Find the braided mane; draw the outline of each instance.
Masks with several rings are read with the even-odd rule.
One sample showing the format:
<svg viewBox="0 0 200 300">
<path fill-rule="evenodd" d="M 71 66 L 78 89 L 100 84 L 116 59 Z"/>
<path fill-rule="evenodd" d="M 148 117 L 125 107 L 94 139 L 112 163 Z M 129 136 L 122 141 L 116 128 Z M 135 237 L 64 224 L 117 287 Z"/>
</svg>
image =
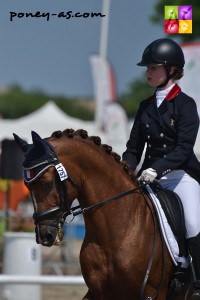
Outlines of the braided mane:
<svg viewBox="0 0 200 300">
<path fill-rule="evenodd" d="M 116 162 L 122 165 L 127 174 L 134 180 L 136 179 L 136 177 L 134 173 L 131 169 L 126 163 L 127 162 L 121 161 L 120 155 L 115 152 L 112 151 L 112 147 L 106 144 L 102 144 L 101 142 L 101 138 L 98 136 L 88 136 L 88 132 L 86 130 L 82 129 L 76 130 L 76 131 L 72 129 L 66 129 L 63 131 L 56 131 L 52 133 L 51 137 L 55 138 L 59 138 L 58 139 L 64 136 L 71 138 L 80 137 L 80 138 L 89 140 L 95 144 L 96 145 L 100 147 L 109 155 L 113 156 Z"/>
</svg>

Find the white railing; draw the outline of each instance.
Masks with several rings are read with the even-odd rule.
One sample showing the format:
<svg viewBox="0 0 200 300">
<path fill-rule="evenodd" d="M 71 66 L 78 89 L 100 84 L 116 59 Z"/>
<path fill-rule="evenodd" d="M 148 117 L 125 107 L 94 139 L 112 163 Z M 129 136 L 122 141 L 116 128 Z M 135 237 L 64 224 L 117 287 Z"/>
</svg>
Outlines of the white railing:
<svg viewBox="0 0 200 300">
<path fill-rule="evenodd" d="M 50 284 L 69 285 L 83 285 L 85 284 L 84 280 L 82 276 L 57 276 L 43 275 L 39 276 L 35 275 L 30 276 L 24 275 L 7 275 L 4 274 L 0 275 L 0 284 Z"/>
</svg>

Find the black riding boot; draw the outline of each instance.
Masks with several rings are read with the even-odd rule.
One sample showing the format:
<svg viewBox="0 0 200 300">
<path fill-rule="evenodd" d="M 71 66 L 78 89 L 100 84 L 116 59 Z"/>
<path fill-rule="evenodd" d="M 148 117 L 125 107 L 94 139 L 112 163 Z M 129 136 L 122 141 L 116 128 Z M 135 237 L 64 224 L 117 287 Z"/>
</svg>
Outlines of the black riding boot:
<svg viewBox="0 0 200 300">
<path fill-rule="evenodd" d="M 197 287 L 195 292 L 193 294 L 191 299 L 194 300 L 200 300 L 200 232 L 198 235 L 192 238 L 188 239 L 188 245 L 190 253 L 192 257 L 192 259 L 195 275 L 196 278 L 194 278 L 197 283 Z"/>
</svg>

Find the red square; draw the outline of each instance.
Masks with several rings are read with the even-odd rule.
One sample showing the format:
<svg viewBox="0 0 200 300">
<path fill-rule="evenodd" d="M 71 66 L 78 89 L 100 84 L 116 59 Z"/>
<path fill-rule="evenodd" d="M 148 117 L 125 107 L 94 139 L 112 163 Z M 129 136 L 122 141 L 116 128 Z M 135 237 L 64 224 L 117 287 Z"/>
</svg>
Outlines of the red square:
<svg viewBox="0 0 200 300">
<path fill-rule="evenodd" d="M 177 20 L 164 20 L 164 26 L 166 35 L 167 34 L 176 34 L 180 31 L 178 31 L 179 27 L 179 21 Z"/>
</svg>

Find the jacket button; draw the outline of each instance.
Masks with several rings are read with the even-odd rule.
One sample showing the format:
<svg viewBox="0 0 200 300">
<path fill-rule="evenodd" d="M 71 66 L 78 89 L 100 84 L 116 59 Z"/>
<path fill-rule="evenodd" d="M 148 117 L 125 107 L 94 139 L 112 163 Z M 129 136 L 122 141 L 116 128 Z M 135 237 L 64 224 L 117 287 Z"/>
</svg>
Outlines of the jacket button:
<svg viewBox="0 0 200 300">
<path fill-rule="evenodd" d="M 166 148 L 166 144 L 163 144 L 163 148 Z"/>
<path fill-rule="evenodd" d="M 149 136 L 148 134 L 147 139 L 150 139 L 150 135 Z"/>
<path fill-rule="evenodd" d="M 164 137 L 164 134 L 162 133 L 160 133 L 160 137 Z"/>
<path fill-rule="evenodd" d="M 151 144 L 148 144 L 148 147 L 151 148 Z"/>
<path fill-rule="evenodd" d="M 151 159 L 151 155 L 149 155 L 148 158 Z"/>
<path fill-rule="evenodd" d="M 149 124 L 146 124 L 146 128 L 149 128 Z"/>
</svg>

